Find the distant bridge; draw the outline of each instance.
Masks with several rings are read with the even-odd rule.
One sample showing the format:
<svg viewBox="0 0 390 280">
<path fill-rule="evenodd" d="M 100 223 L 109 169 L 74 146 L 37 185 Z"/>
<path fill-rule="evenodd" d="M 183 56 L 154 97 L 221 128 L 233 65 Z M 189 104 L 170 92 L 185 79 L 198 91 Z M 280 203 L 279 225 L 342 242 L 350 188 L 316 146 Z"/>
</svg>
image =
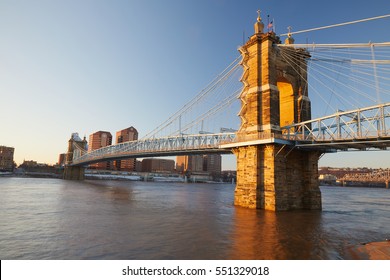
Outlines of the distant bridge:
<svg viewBox="0 0 390 280">
<path fill-rule="evenodd" d="M 340 179 L 339 180 L 344 184 L 347 182 L 363 182 L 380 183 L 384 183 L 386 186 L 386 188 L 389 188 L 390 176 L 390 169 L 381 169 L 377 170 L 372 171 L 374 172 L 362 173 L 356 173 L 346 174 Z"/>
</svg>

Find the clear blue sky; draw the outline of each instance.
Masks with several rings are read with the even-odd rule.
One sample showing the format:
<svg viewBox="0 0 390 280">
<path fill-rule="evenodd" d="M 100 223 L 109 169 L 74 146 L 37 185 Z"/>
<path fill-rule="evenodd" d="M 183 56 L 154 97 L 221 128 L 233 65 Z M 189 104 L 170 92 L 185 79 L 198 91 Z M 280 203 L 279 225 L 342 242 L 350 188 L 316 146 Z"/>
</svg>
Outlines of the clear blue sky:
<svg viewBox="0 0 390 280">
<path fill-rule="evenodd" d="M 131 126 L 136 127 L 141 136 L 153 129 L 193 97 L 234 59 L 238 56 L 237 47 L 242 44 L 244 31 L 246 36 L 252 35 L 257 10 L 261 8 L 264 22 L 268 13 L 273 18 L 277 34 L 285 33 L 288 26 L 292 26 L 294 31 L 376 16 L 390 13 L 390 2 L 386 0 L 365 1 L 361 0 L 323 1 L 283 0 L 279 1 L 267 0 L 260 1 L 248 0 L 131 0 L 99 1 L 93 0 L 39 1 L 0 0 L 0 145 L 15 146 L 15 160 L 19 165 L 24 159 L 55 164 L 59 153 L 65 152 L 71 132 L 79 132 L 80 136 L 88 135 L 99 130 L 108 130 L 114 135 L 116 131 Z M 344 27 L 296 35 L 296 43 L 314 42 L 319 43 L 382 42 L 390 40 L 390 19 L 385 19 Z M 321 160 L 320 165 L 335 166 L 353 166 L 390 167 L 389 152 L 326 154 Z M 229 159 L 224 164 L 224 168 L 234 167 Z"/>
</svg>

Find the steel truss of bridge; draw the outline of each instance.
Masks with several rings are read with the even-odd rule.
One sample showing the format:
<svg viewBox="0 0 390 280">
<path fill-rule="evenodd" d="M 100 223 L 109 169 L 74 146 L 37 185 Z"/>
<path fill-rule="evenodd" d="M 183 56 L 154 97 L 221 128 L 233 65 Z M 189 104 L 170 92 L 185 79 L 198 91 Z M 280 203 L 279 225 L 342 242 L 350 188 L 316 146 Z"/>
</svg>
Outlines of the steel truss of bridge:
<svg viewBox="0 0 390 280">
<path fill-rule="evenodd" d="M 390 169 L 380 169 L 378 170 L 374 170 L 373 172 L 365 173 L 353 173 L 344 175 L 340 180 L 342 181 L 355 182 L 384 182 L 388 184 L 390 180 Z"/>
<path fill-rule="evenodd" d="M 347 111 L 340 111 L 332 115 L 327 116 L 282 127 L 282 135 L 284 139 L 295 142 L 296 147 L 322 150 L 361 150 L 380 149 L 384 150 L 390 147 L 390 103 L 385 103 L 377 105 L 359 109 Z"/>
<path fill-rule="evenodd" d="M 222 154 L 231 153 L 231 151 L 219 147 L 223 144 L 234 142 L 236 135 L 235 133 L 220 133 L 218 134 L 207 134 L 187 135 L 171 136 L 160 138 L 143 139 L 139 140 L 126 142 L 101 148 L 90 152 L 80 149 L 80 147 L 76 147 L 73 158 L 72 166 L 90 164 L 102 161 L 120 160 L 127 158 L 138 158 L 158 156 L 171 156 L 193 154 L 204 154 L 217 153 Z"/>
<path fill-rule="evenodd" d="M 216 153 L 223 154 L 232 153 L 232 148 L 240 146 L 276 143 L 289 146 L 292 148 L 318 150 L 322 152 L 331 152 L 353 150 L 367 150 L 378 149 L 385 150 L 390 147 L 390 102 L 369 107 L 347 111 L 340 111 L 332 115 L 282 127 L 280 133 L 259 133 L 254 136 L 237 135 L 233 133 L 204 134 L 171 136 L 160 138 L 143 139 L 109 146 L 89 152 L 85 151 L 75 143 L 72 163 L 67 165 L 77 166 L 86 165 L 102 161 L 119 160 L 129 158 L 139 158 L 159 156 L 170 156 L 194 154 L 205 154 Z"/>
</svg>

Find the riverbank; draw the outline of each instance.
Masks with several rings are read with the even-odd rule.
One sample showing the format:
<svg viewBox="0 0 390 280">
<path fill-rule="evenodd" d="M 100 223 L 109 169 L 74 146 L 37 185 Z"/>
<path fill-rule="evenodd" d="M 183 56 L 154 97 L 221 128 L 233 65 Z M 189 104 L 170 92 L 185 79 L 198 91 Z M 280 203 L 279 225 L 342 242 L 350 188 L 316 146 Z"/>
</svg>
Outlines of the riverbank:
<svg viewBox="0 0 390 280">
<path fill-rule="evenodd" d="M 56 178 L 58 179 L 62 177 L 60 174 L 53 173 L 37 172 L 32 172 L 14 173 L 8 172 L 10 173 L 0 173 L 0 178 L 3 177 L 10 177 L 29 178 L 52 178 Z"/>
<path fill-rule="evenodd" d="M 351 248 L 350 248 L 349 252 L 351 256 L 351 259 L 358 260 L 390 260 L 390 240 L 385 240 L 387 241 L 372 242 L 355 246 Z"/>
</svg>

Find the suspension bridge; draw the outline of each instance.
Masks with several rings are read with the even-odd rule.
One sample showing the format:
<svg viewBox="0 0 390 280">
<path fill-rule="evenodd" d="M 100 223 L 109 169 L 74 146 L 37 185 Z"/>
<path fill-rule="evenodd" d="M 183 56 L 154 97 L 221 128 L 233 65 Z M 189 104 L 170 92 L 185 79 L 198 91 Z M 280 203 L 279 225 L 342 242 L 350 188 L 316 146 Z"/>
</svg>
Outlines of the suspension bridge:
<svg viewBox="0 0 390 280">
<path fill-rule="evenodd" d="M 79 179 L 83 177 L 83 167 L 93 163 L 130 158 L 216 153 L 222 154 L 233 153 L 237 156 L 237 184 L 234 204 L 252 208 L 260 208 L 272 210 L 307 209 L 321 209 L 321 196 L 318 185 L 318 160 L 324 153 L 353 150 L 361 151 L 372 150 L 387 150 L 390 145 L 390 101 L 390 75 L 390 42 L 351 44 L 295 44 L 290 32 L 284 44 L 272 30 L 265 33 L 260 13 L 254 26 L 255 32 L 244 45 L 239 48 L 240 55 L 194 98 L 159 126 L 139 140 L 109 146 L 93 151 L 87 151 L 86 141 L 74 136 L 69 141 L 65 174 L 66 179 Z M 311 104 L 314 97 L 321 102 Z"/>
</svg>

